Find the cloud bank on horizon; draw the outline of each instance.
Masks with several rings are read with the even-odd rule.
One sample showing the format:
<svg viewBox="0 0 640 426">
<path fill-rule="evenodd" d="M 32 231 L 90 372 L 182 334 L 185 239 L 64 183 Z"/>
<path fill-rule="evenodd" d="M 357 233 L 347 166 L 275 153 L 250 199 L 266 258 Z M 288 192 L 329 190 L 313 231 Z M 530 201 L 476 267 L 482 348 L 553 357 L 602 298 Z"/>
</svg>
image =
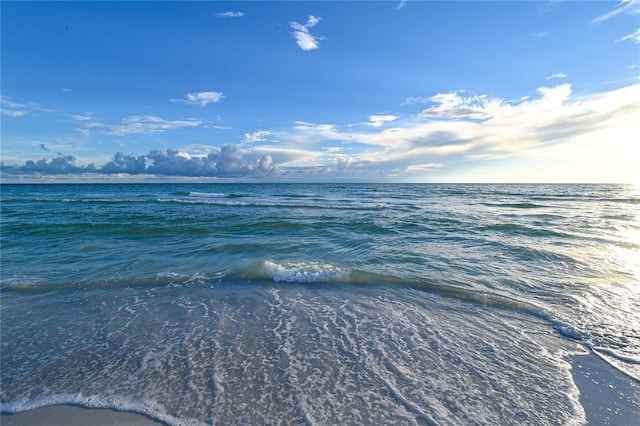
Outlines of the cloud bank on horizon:
<svg viewBox="0 0 640 426">
<path fill-rule="evenodd" d="M 64 64 L 49 69 L 50 85 L 33 91 L 28 84 L 47 71 L 33 66 L 34 57 L 21 50 L 18 13 L 26 19 L 36 13 L 27 5 L 10 5 L 2 16 L 7 51 L 2 72 L 3 93 L 0 98 L 3 118 L 1 177 L 4 181 L 126 179 L 152 178 L 261 179 L 288 181 L 351 181 L 640 182 L 636 162 L 640 155 L 640 80 L 637 73 L 637 23 L 639 0 L 599 6 L 599 14 L 579 3 L 541 11 L 531 20 L 531 4 L 466 4 L 460 9 L 445 3 L 372 4 L 367 13 L 388 31 L 377 32 L 361 21 L 366 5 L 314 5 L 303 25 L 288 13 L 289 7 L 299 11 L 301 4 L 282 4 L 275 13 L 261 4 L 233 2 L 234 11 L 208 3 L 185 6 L 183 22 L 146 4 L 155 19 L 132 16 L 123 24 L 127 38 L 105 45 L 103 55 L 116 54 L 126 40 L 132 48 L 124 54 L 127 69 L 86 51 L 88 42 L 104 39 L 90 26 L 80 28 L 89 36 L 70 39 L 69 60 L 85 59 L 77 69 Z M 574 57 L 587 46 L 611 54 L 606 62 L 589 53 L 570 62 L 566 50 L 549 51 L 558 39 L 576 40 L 576 31 L 584 32 L 583 43 L 571 47 Z M 487 33 L 472 32 L 479 10 L 492 17 L 498 11 L 512 14 L 512 22 Z M 421 41 L 459 21 L 461 28 L 452 28 L 448 46 L 430 47 Z M 95 5 L 69 3 L 61 10 L 69 16 L 95 17 Z M 562 13 L 583 19 L 574 28 L 554 27 L 548 17 Z M 185 29 L 179 40 L 159 39 L 161 46 L 151 40 L 169 24 Z M 507 33 L 529 47 L 495 46 Z M 33 48 L 42 55 L 55 48 L 40 40 Z M 509 55 L 501 61 L 486 61 L 501 48 Z M 112 16 L 121 16 L 127 5 L 112 4 Z M 431 18 L 439 28 L 411 25 Z M 97 21 L 97 27 L 115 22 L 108 14 Z M 23 37 L 32 42 L 39 34 L 35 29 Z M 205 57 L 197 46 L 201 42 L 211 50 Z M 323 37 L 310 33 L 322 22 Z M 58 29 L 57 41 L 72 36 Z M 167 51 L 182 56 L 162 60 Z M 141 34 L 133 25 L 142 25 L 149 34 Z M 185 72 L 185 63 L 200 65 Z M 477 50 L 492 39 L 486 50 Z"/>
</svg>

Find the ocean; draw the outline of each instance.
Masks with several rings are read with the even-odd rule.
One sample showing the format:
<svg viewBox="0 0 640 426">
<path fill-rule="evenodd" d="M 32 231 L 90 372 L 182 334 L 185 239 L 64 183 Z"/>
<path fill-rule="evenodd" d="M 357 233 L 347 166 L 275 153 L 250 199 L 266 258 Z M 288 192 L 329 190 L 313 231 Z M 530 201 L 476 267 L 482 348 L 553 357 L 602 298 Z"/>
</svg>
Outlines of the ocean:
<svg viewBox="0 0 640 426">
<path fill-rule="evenodd" d="M 135 411 L 172 425 L 227 424 L 429 424 L 583 424 L 586 418 L 571 371 L 571 358 L 591 351 L 632 379 L 640 382 L 640 189 L 627 185 L 295 184 L 241 183 L 235 184 L 89 184 L 1 185 L 1 411 L 13 413 L 57 403 Z"/>
</svg>

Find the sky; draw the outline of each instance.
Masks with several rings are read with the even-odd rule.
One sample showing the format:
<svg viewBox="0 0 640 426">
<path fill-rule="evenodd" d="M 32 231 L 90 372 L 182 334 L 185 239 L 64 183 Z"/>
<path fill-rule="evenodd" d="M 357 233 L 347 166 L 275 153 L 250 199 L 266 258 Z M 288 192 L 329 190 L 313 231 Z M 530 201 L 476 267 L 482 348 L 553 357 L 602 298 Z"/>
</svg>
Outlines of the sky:
<svg viewBox="0 0 640 426">
<path fill-rule="evenodd" d="M 1 182 L 202 181 L 348 182 L 605 182 L 640 183 L 640 0 L 606 1 L 341 1 L 51 2 L 0 2 L 1 30 Z"/>
</svg>

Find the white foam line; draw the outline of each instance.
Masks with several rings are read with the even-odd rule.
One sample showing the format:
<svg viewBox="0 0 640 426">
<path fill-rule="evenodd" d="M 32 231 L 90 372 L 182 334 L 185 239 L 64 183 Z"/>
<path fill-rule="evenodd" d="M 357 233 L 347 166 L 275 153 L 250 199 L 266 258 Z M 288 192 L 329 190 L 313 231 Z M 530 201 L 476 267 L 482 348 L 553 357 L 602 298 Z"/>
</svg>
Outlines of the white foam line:
<svg viewBox="0 0 640 426">
<path fill-rule="evenodd" d="M 628 357 L 622 356 L 618 354 L 610 348 L 606 348 L 594 346 L 592 342 L 585 342 L 585 346 L 593 353 L 604 361 L 613 368 L 637 382 L 640 383 L 640 377 L 637 376 L 630 372 L 626 371 L 616 364 L 614 363 L 606 356 L 602 353 L 605 353 L 613 358 L 618 359 L 624 362 L 631 362 L 635 364 L 640 363 L 637 359 Z M 627 361 L 627 359 L 631 360 L 632 361 Z"/>
</svg>

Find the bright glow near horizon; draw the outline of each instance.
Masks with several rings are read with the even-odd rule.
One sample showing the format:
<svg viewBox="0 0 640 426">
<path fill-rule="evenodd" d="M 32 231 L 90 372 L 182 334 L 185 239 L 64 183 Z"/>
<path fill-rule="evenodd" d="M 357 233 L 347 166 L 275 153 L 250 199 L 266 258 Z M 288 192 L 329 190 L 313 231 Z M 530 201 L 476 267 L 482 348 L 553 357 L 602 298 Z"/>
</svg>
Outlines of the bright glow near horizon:
<svg viewBox="0 0 640 426">
<path fill-rule="evenodd" d="M 640 0 L 617 2 L 238 2 L 84 2 L 2 2 L 2 181 L 102 181 L 248 179 L 279 181 L 519 182 L 601 182 L 640 183 L 640 97 L 638 20 Z"/>
</svg>

